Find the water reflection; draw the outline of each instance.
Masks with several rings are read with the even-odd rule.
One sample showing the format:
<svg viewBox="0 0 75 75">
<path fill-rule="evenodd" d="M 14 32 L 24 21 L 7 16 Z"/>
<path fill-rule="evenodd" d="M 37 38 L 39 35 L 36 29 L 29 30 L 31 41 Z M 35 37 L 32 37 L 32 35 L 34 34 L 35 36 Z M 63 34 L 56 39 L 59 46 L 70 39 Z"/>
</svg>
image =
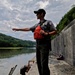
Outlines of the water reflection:
<svg viewBox="0 0 75 75">
<path fill-rule="evenodd" d="M 0 58 L 7 58 L 17 55 L 22 54 L 35 52 L 35 48 L 33 47 L 27 47 L 21 48 L 15 47 L 17 48 L 11 47 L 5 48 L 4 46 L 4 48 L 0 48 Z"/>
<path fill-rule="evenodd" d="M 17 75 L 18 74 L 21 67 L 28 63 L 28 61 L 32 59 L 35 55 L 35 50 L 30 49 L 28 52 L 28 50 L 24 48 L 25 49 L 19 50 L 11 50 L 13 51 L 9 50 L 3 51 L 0 50 L 0 58 L 1 56 L 0 63 L 0 75 L 8 75 L 9 72 L 11 68 L 15 66 L 16 65 L 18 65 L 13 74 L 13 75 Z M 8 56 L 10 58 L 7 58 Z M 6 58 L 4 58 L 5 56 Z M 4 55 L 4 56 L 3 57 L 3 55 Z"/>
</svg>

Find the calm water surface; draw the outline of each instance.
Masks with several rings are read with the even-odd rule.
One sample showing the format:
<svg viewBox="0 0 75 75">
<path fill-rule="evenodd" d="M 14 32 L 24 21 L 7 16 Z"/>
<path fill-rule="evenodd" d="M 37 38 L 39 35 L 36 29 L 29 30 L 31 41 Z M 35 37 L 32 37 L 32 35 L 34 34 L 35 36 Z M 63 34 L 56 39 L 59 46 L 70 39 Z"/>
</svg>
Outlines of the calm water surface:
<svg viewBox="0 0 75 75">
<path fill-rule="evenodd" d="M 28 61 L 31 60 L 32 58 L 35 57 L 36 54 L 35 54 L 35 52 L 29 53 L 29 52 L 26 53 L 26 52 L 24 53 L 24 51 L 21 51 L 21 54 L 18 54 L 18 53 L 20 53 L 20 51 L 19 52 L 17 52 L 18 50 L 17 51 L 16 50 L 15 51 L 12 50 L 11 53 L 10 52 L 7 52 L 5 51 L 6 53 L 5 54 L 7 54 L 8 56 L 10 56 L 10 57 L 6 57 L 6 58 L 0 58 L 0 75 L 8 75 L 11 68 L 14 67 L 16 64 L 17 66 L 14 72 L 13 75 L 18 75 L 21 67 L 23 67 L 24 65 L 28 64 Z M 16 54 L 12 56 L 13 52 L 16 52 L 17 53 L 17 55 Z M 0 52 L 1 55 L 3 54 Z M 10 54 L 11 54 L 11 57 Z M 4 52 L 3 53 L 4 54 Z M 9 53 L 9 54 L 8 54 Z M 12 53 L 12 54 L 11 53 Z"/>
</svg>

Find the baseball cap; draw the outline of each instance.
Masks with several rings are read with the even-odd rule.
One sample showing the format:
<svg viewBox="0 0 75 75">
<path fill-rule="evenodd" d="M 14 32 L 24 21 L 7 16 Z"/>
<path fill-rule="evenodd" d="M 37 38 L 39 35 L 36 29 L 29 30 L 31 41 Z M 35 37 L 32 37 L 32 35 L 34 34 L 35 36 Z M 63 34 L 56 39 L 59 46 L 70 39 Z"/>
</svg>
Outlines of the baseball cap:
<svg viewBox="0 0 75 75">
<path fill-rule="evenodd" d="M 34 11 L 35 14 L 42 13 L 46 14 L 46 11 L 44 9 L 40 9 L 36 11 Z"/>
</svg>

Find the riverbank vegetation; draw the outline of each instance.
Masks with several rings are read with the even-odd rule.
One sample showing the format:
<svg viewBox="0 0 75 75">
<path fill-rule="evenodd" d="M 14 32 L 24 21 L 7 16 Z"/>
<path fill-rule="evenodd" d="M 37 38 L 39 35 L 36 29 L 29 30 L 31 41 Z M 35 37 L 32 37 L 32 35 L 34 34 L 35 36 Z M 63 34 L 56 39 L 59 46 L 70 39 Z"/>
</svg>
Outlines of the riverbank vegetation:
<svg viewBox="0 0 75 75">
<path fill-rule="evenodd" d="M 35 44 L 35 42 L 27 40 L 23 40 L 19 39 L 9 36 L 8 36 L 4 34 L 0 33 L 0 47 L 28 47 L 36 45 Z"/>
<path fill-rule="evenodd" d="M 71 9 L 65 14 L 59 22 L 56 27 L 57 31 L 57 34 L 61 34 L 60 33 L 69 23 L 75 19 L 75 5 L 73 5 Z M 53 39 L 57 36 L 55 35 L 50 38 Z M 60 12 L 60 14 L 61 14 L 61 13 Z"/>
<path fill-rule="evenodd" d="M 62 18 L 59 23 L 58 25 L 57 23 L 57 27 L 56 27 L 59 34 L 71 21 L 75 19 L 75 6 L 73 4 L 73 6 Z M 60 12 L 60 14 L 61 14 L 61 13 Z"/>
</svg>

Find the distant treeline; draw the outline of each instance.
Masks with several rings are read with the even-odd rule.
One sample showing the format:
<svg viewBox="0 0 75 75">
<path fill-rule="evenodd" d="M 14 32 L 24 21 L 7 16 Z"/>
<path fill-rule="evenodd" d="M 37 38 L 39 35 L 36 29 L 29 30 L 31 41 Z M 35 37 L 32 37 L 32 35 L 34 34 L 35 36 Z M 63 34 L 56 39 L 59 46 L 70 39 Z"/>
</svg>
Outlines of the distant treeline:
<svg viewBox="0 0 75 75">
<path fill-rule="evenodd" d="M 35 44 L 35 42 L 27 40 L 23 40 L 19 39 L 9 36 L 8 36 L 4 34 L 0 33 L 0 47 L 25 47 L 34 46 Z"/>
</svg>

